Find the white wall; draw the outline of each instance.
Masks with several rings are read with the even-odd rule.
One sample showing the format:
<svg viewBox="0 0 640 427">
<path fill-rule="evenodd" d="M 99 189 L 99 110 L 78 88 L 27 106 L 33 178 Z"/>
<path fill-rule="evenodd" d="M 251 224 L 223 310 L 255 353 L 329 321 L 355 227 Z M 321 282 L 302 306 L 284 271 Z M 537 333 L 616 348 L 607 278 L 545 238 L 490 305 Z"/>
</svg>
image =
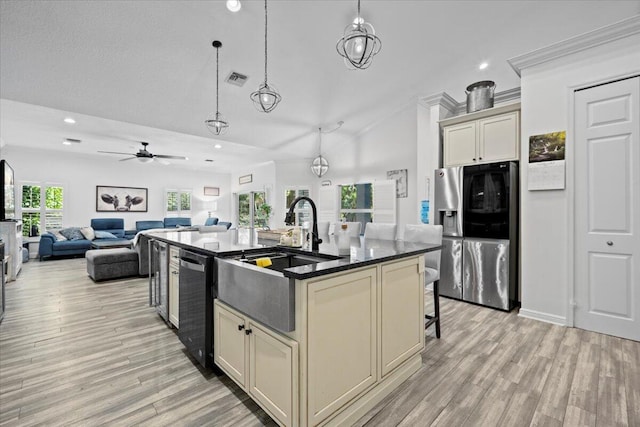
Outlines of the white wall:
<svg viewBox="0 0 640 427">
<path fill-rule="evenodd" d="M 622 76 L 640 73 L 640 35 L 631 37 L 564 57 L 558 60 L 523 70 L 521 82 L 522 109 L 521 134 L 523 159 L 521 163 L 521 277 L 522 315 L 565 324 L 573 320 L 568 308 L 573 285 L 570 281 L 572 268 L 572 244 L 570 231 L 573 226 L 574 218 L 569 216 L 573 202 L 571 185 L 572 181 L 574 142 L 569 109 L 574 87 L 602 83 Z M 567 130 L 567 190 L 545 191 L 527 191 L 528 174 L 527 167 L 528 140 L 530 136 L 560 130 Z M 575 212 L 576 217 L 585 213 Z"/>
<path fill-rule="evenodd" d="M 408 169 L 407 178 L 408 198 L 397 198 L 397 218 L 398 230 L 403 230 L 405 224 L 416 223 L 419 216 L 417 209 L 417 172 L 416 168 L 417 138 L 417 105 L 415 101 L 350 140 L 335 142 L 323 143 L 323 154 L 331 165 L 328 172 L 321 180 L 329 179 L 335 185 L 369 182 L 387 179 L 386 172 L 391 170 L 402 169 Z M 322 142 L 333 139 L 328 135 Z M 314 190 L 316 195 L 319 187 L 318 182 Z"/>
<path fill-rule="evenodd" d="M 288 208 L 285 203 L 285 189 L 295 187 L 304 187 L 309 188 L 310 196 L 317 205 L 318 201 L 317 192 L 317 186 L 326 177 L 319 178 L 311 172 L 310 167 L 312 159 L 302 159 L 304 160 L 286 161 L 282 161 L 276 162 L 276 188 L 272 197 L 274 210 L 274 214 L 271 221 L 272 227 L 278 228 L 285 226 L 284 220 L 286 212 Z"/>
<path fill-rule="evenodd" d="M 218 209 L 212 214 L 223 220 L 231 218 L 230 201 L 230 175 L 177 168 L 173 165 L 164 166 L 158 163 L 142 164 L 134 161 L 122 162 L 112 159 L 100 159 L 95 156 L 66 154 L 62 152 L 36 150 L 8 145 L 2 148 L 2 154 L 14 169 L 18 185 L 25 181 L 56 183 L 65 185 L 64 226 L 88 226 L 91 218 L 113 217 L 124 218 L 126 229 L 135 229 L 135 222 L 139 220 L 162 220 L 165 216 L 164 206 L 166 188 L 193 190 L 192 209 L 192 224 L 204 224 L 208 212 L 215 203 Z M 96 212 L 96 185 L 140 187 L 148 188 L 148 212 Z M 214 186 L 220 188 L 220 197 L 203 196 L 203 186 Z"/>
<path fill-rule="evenodd" d="M 251 165 L 246 165 L 248 166 L 231 174 L 231 189 L 232 193 L 244 193 L 252 191 L 265 191 L 266 195 L 267 203 L 273 207 L 275 198 L 274 194 L 274 190 L 276 183 L 276 167 L 274 161 L 269 161 L 264 163 Z M 231 218 L 234 228 L 237 224 L 236 211 L 236 200 L 232 195 L 231 207 L 233 216 Z M 239 177 L 247 175 L 251 175 L 251 183 L 239 184 Z M 270 219 L 270 227 L 272 227 L 271 223 L 274 219 L 274 214 Z"/>
</svg>

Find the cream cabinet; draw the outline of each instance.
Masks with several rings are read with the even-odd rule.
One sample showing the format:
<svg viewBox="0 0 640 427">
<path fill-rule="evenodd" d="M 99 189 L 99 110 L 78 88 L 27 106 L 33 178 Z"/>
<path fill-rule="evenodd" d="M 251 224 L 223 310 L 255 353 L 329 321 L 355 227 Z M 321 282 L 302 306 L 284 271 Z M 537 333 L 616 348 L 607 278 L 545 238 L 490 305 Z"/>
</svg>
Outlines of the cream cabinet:
<svg viewBox="0 0 640 427">
<path fill-rule="evenodd" d="M 7 281 L 11 281 L 16 280 L 18 274 L 21 270 L 22 266 L 22 253 L 23 243 L 22 228 L 23 224 L 21 220 L 15 221 L 0 221 L 0 236 L 5 244 L 5 256 L 8 256 L 7 265 Z"/>
<path fill-rule="evenodd" d="M 226 373 L 281 426 L 343 426 L 352 424 L 422 366 L 421 352 L 424 347 L 424 256 L 412 256 L 406 258 L 303 280 L 295 280 L 295 331 L 279 333 L 218 300 L 214 303 L 214 362 Z"/>
<path fill-rule="evenodd" d="M 446 125 L 447 121 L 443 121 L 443 166 L 447 167 L 512 160 L 519 160 L 520 135 L 519 110 L 493 116 Z"/>
<path fill-rule="evenodd" d="M 317 425 L 362 392 L 378 381 L 377 362 L 377 276 L 375 267 L 357 272 L 309 283 L 307 294 L 308 378 L 307 388 L 308 396 L 308 425 Z"/>
<path fill-rule="evenodd" d="M 416 264 L 416 259 L 411 259 L 382 265 L 381 270 L 380 295 L 381 339 L 381 373 L 383 377 L 390 373 L 413 355 L 421 351 L 425 344 L 424 321 L 424 263 Z"/>
<path fill-rule="evenodd" d="M 249 318 L 216 300 L 214 307 L 214 361 L 222 369 L 267 412 L 283 426 L 298 426 L 298 343 L 259 324 Z"/>
<path fill-rule="evenodd" d="M 169 253 L 170 254 L 169 261 L 169 321 L 177 328 L 179 328 L 179 248 L 175 246 L 170 246 Z"/>
</svg>

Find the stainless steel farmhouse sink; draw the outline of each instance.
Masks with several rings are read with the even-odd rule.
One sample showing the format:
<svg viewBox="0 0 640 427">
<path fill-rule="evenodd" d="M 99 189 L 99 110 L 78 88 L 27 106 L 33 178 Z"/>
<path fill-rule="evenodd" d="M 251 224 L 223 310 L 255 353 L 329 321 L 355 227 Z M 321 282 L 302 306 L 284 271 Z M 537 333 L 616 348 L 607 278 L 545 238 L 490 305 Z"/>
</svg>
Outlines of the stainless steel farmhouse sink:
<svg viewBox="0 0 640 427">
<path fill-rule="evenodd" d="M 218 297 L 222 301 L 266 325 L 283 332 L 289 332 L 295 330 L 295 279 L 285 277 L 283 273 L 285 269 L 338 259 L 339 257 L 324 255 L 317 256 L 279 250 L 255 253 L 250 255 L 239 255 L 227 258 L 216 258 Z M 269 258 L 272 264 L 267 267 L 257 267 L 256 261 L 262 258 Z"/>
</svg>

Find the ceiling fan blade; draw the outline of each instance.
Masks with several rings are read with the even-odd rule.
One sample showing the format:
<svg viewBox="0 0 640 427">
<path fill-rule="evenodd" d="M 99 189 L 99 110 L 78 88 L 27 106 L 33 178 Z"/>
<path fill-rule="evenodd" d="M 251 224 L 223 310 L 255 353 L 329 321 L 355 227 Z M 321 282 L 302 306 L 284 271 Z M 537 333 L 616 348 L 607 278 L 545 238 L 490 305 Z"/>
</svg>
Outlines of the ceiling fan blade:
<svg viewBox="0 0 640 427">
<path fill-rule="evenodd" d="M 132 153 L 117 152 L 105 151 L 97 151 L 100 153 L 114 154 L 123 155 L 132 155 Z"/>
<path fill-rule="evenodd" d="M 120 162 L 125 161 L 135 159 L 138 157 L 134 156 L 134 157 L 125 158 L 118 161 L 122 161 Z"/>
<path fill-rule="evenodd" d="M 169 159 L 188 160 L 188 158 L 186 157 L 181 156 L 163 155 L 154 155 L 154 157 L 161 158 Z"/>
</svg>

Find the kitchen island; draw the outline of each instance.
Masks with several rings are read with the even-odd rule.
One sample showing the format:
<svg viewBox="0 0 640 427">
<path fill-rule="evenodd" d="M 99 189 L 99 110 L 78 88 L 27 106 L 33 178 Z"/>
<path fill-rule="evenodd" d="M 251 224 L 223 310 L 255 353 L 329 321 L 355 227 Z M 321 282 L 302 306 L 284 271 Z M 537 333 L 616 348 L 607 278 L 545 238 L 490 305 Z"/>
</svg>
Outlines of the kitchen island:
<svg viewBox="0 0 640 427">
<path fill-rule="evenodd" d="M 325 235 L 318 251 L 287 248 L 238 242 L 231 233 L 220 233 L 216 236 L 190 232 L 163 233 L 162 239 L 183 248 L 205 251 L 216 258 L 217 299 L 214 304 L 214 362 L 278 423 L 287 426 L 349 425 L 363 415 L 421 367 L 421 352 L 424 346 L 424 253 L 440 249 L 438 245 L 353 238 L 349 250 L 342 255 L 333 237 Z M 303 260 L 308 264 L 276 270 L 255 266 L 251 263 L 253 256 L 264 259 L 272 256 Z"/>
</svg>

